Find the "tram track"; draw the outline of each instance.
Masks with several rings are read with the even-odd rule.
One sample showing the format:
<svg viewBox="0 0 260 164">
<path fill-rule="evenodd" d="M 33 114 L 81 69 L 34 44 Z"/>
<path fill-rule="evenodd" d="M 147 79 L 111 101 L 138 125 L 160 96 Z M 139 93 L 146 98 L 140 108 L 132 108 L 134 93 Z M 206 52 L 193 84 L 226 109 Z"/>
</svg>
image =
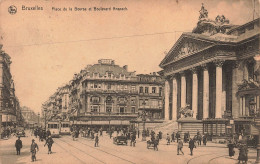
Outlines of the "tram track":
<svg viewBox="0 0 260 164">
<path fill-rule="evenodd" d="M 55 145 L 57 145 L 63 149 L 64 150 L 75 158 L 82 163 L 84 163 L 86 162 L 82 160 L 73 154 L 72 155 L 71 151 L 66 150 L 66 148 L 62 146 L 56 142 L 55 141 Z"/>
<path fill-rule="evenodd" d="M 198 156 L 192 158 L 187 161 L 187 164 L 190 164 L 193 160 L 203 157 L 204 156 L 213 155 L 215 154 L 210 153 L 209 154 L 205 154 Z M 216 158 L 215 156 L 214 158 Z M 223 155 L 222 154 L 222 156 L 223 156 Z M 209 164 L 209 161 L 208 162 Z"/>
<path fill-rule="evenodd" d="M 133 155 L 128 154 L 121 151 L 119 151 L 113 148 L 103 145 L 101 146 L 107 149 L 112 149 L 112 150 L 125 155 L 129 157 L 137 159 L 135 158 L 137 158 L 145 162 L 146 163 L 150 163 L 150 164 L 154 162 L 143 159 L 139 157 L 137 157 Z M 88 144 L 78 141 L 79 142 L 85 145 L 86 145 Z M 89 140 L 85 138 L 84 138 L 84 140 Z"/>
<path fill-rule="evenodd" d="M 208 161 L 208 164 L 209 164 L 213 161 L 219 158 L 223 157 L 227 157 L 227 155 L 220 155 L 222 156 L 218 156 L 213 158 Z"/>
<path fill-rule="evenodd" d="M 64 141 L 59 138 L 59 141 L 63 141 L 61 142 L 65 143 L 70 146 L 76 149 L 90 157 L 91 157 L 100 162 L 104 164 L 105 164 L 107 163 L 97 158 L 96 157 L 89 154 L 83 151 L 83 150 L 76 147 L 71 144 Z M 86 162 L 80 159 L 76 156 L 71 153 L 70 153 L 72 156 L 84 163 L 86 163 Z M 68 153 L 70 151 L 68 151 L 65 149 Z M 58 145 L 61 147 L 63 146 Z"/>
<path fill-rule="evenodd" d="M 134 162 L 128 160 L 121 157 L 108 152 L 100 149 L 94 148 L 94 147 L 79 141 L 77 142 L 81 144 L 82 144 L 92 149 L 105 153 L 109 155 L 117 158 L 126 162 L 130 163 L 135 164 Z M 64 142 L 73 147 L 81 151 L 83 151 L 83 150 L 76 147 L 71 144 L 70 144 L 63 140 L 59 138 L 60 141 Z M 89 155 L 90 156 L 103 163 L 107 163 L 106 162 L 102 161 L 99 159 L 89 154 L 84 152 L 84 153 Z"/>
</svg>

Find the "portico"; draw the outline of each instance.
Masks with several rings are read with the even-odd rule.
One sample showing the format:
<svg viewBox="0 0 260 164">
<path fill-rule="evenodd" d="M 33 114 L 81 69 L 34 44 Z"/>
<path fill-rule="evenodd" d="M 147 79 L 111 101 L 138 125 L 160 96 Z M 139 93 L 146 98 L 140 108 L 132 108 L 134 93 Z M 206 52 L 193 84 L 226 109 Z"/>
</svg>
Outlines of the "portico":
<svg viewBox="0 0 260 164">
<path fill-rule="evenodd" d="M 188 132 L 196 134 L 197 130 L 204 133 L 208 133 L 214 136 L 223 136 L 230 132 L 230 119 L 235 119 L 235 124 L 244 115 L 248 116 L 250 114 L 248 107 L 252 101 L 259 109 L 259 96 L 258 92 L 252 98 L 246 93 L 240 91 L 239 84 L 245 80 L 245 88 L 249 88 L 253 86 L 257 88 L 259 84 L 256 75 L 259 74 L 255 70 L 260 68 L 251 68 L 256 66 L 255 56 L 259 55 L 259 32 L 256 30 L 259 29 L 259 19 L 241 26 L 237 31 L 233 30 L 234 26 L 230 24 L 228 20 L 223 16 L 223 21 L 216 19 L 211 21 L 207 18 L 200 18 L 196 27 L 191 33 L 183 33 L 170 50 L 160 64 L 164 76 L 166 80 L 165 85 L 165 120 L 171 120 L 179 122 L 179 130 L 183 132 Z M 244 35 L 240 37 L 242 30 L 249 31 L 250 40 Z M 192 120 L 197 125 L 191 124 Z M 236 131 L 240 131 L 238 127 Z"/>
</svg>

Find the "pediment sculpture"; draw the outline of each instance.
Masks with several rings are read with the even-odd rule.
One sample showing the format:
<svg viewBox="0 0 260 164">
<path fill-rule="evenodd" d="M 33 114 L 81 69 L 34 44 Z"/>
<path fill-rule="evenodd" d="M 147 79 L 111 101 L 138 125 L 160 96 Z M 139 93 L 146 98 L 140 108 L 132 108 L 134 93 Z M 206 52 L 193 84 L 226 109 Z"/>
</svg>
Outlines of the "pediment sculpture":
<svg viewBox="0 0 260 164">
<path fill-rule="evenodd" d="M 260 83 L 258 81 L 254 81 L 254 80 L 250 78 L 249 80 L 243 79 L 243 81 L 239 84 L 238 85 L 238 90 L 242 90 L 255 89 L 260 88 Z"/>
</svg>

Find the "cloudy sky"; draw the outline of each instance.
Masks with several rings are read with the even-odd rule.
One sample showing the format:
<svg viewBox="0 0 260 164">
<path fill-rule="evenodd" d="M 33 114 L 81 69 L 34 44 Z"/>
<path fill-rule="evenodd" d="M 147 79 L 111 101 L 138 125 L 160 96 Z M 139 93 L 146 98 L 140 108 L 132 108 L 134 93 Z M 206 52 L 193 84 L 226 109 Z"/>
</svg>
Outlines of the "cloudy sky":
<svg viewBox="0 0 260 164">
<path fill-rule="evenodd" d="M 165 55 L 164 52 L 170 49 L 181 34 L 182 31 L 190 31 L 195 27 L 198 19 L 202 2 L 209 13 L 209 18 L 214 19 L 217 15 L 222 14 L 229 19 L 232 24 L 243 24 L 253 19 L 253 0 L 154 0 L 95 0 L 81 1 L 70 0 L 58 1 L 40 0 L 34 1 L 12 0 L 0 0 L 0 27 L 1 41 L 4 51 L 10 55 L 12 59 L 11 71 L 16 85 L 16 94 L 20 100 L 21 105 L 30 107 L 38 113 L 41 109 L 41 104 L 60 86 L 68 82 L 72 79 L 74 73 L 78 72 L 87 65 L 97 63 L 97 59 L 104 58 L 114 59 L 116 63 L 121 66 L 128 64 L 130 71 L 137 71 L 137 73 L 148 73 L 161 70 L 158 65 Z M 126 7 L 127 11 L 54 11 L 51 7 L 60 8 L 72 8 L 76 7 L 81 8 L 106 7 Z M 32 11 L 22 10 L 22 6 L 28 7 L 32 7 L 36 6 L 43 7 L 43 10 Z M 8 7 L 12 5 L 16 6 L 17 10 L 16 14 L 12 15 L 8 13 Z M 255 0 L 256 5 L 256 9 L 259 9 L 259 0 Z"/>
</svg>

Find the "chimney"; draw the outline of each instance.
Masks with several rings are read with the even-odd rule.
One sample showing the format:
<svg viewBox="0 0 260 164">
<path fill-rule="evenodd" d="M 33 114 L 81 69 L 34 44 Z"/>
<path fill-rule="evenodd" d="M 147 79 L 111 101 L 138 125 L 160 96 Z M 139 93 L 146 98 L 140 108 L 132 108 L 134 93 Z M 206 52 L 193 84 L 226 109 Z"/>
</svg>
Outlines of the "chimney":
<svg viewBox="0 0 260 164">
<path fill-rule="evenodd" d="M 128 65 L 124 65 L 123 67 L 127 72 L 128 70 Z"/>
</svg>

